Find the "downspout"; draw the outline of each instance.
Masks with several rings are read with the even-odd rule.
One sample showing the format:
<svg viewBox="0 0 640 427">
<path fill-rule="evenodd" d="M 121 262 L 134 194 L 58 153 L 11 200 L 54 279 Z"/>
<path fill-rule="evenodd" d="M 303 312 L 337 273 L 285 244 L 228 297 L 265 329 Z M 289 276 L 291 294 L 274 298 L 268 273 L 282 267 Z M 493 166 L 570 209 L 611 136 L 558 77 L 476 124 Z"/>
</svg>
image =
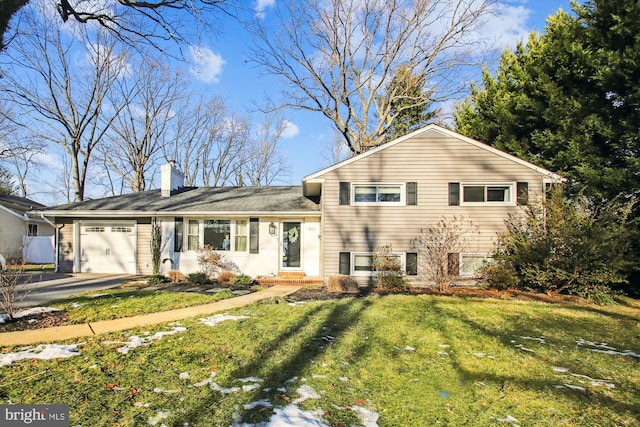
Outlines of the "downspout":
<svg viewBox="0 0 640 427">
<path fill-rule="evenodd" d="M 64 227 L 64 223 L 59 227 L 58 227 L 41 213 L 40 218 L 42 219 L 50 225 L 56 230 L 55 239 L 55 259 L 54 264 L 55 266 L 53 271 L 57 273 L 59 269 L 59 250 L 60 250 L 59 246 L 60 230 Z"/>
</svg>

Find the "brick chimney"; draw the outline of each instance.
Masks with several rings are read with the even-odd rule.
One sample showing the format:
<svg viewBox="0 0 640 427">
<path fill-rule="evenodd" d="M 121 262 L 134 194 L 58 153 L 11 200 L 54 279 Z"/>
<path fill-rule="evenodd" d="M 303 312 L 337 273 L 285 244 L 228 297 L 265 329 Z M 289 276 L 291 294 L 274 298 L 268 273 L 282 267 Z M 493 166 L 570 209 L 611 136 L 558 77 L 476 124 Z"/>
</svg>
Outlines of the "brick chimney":
<svg viewBox="0 0 640 427">
<path fill-rule="evenodd" d="M 168 197 L 175 193 L 179 190 L 184 187 L 184 174 L 177 168 L 175 160 L 171 160 L 166 164 L 161 167 L 161 197 Z"/>
</svg>

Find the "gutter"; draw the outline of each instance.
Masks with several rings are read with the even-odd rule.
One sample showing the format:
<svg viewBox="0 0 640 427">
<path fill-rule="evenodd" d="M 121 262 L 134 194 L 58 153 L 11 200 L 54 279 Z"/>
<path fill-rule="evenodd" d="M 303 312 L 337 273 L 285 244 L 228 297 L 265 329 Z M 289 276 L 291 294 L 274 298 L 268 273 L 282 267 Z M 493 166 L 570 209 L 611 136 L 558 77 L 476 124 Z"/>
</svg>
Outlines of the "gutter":
<svg viewBox="0 0 640 427">
<path fill-rule="evenodd" d="M 44 213 L 40 213 L 40 218 L 50 225 L 56 230 L 55 239 L 55 249 L 54 272 L 58 273 L 59 267 L 59 245 L 60 231 L 64 226 L 64 224 L 59 227 L 54 223 L 45 217 Z"/>
</svg>

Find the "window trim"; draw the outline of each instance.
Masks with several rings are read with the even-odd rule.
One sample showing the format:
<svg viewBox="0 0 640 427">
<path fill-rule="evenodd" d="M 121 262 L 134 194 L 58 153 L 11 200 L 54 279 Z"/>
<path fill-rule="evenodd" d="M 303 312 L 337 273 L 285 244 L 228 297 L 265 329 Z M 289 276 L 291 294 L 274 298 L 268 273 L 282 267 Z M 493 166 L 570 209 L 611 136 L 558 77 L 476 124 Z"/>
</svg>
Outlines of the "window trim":
<svg viewBox="0 0 640 427">
<path fill-rule="evenodd" d="M 463 259 L 465 257 L 482 257 L 483 261 L 488 260 L 492 258 L 490 253 L 475 252 L 473 253 L 460 253 L 458 258 L 459 266 L 459 276 L 463 278 L 472 278 L 477 277 L 476 271 L 470 272 L 462 272 L 466 269 L 464 267 L 465 265 Z"/>
<path fill-rule="evenodd" d="M 350 204 L 356 206 L 406 206 L 406 182 L 352 182 L 350 188 Z M 355 200 L 356 196 L 356 187 L 364 187 L 367 186 L 376 186 L 376 200 L 378 193 L 378 187 L 391 186 L 398 186 L 400 199 L 399 201 L 392 201 L 358 202 Z"/>
<path fill-rule="evenodd" d="M 372 277 L 375 271 L 355 271 L 355 256 L 369 256 L 373 257 L 375 254 L 375 252 L 364 252 L 350 252 L 350 275 L 360 277 Z M 406 252 L 391 252 L 389 255 L 399 256 L 402 268 L 403 274 L 406 275 Z"/>
<path fill-rule="evenodd" d="M 459 206 L 516 206 L 517 201 L 516 192 L 516 181 L 504 182 L 490 182 L 482 181 L 480 182 L 463 182 L 459 183 L 460 190 L 459 195 Z M 509 187 L 509 201 L 502 202 L 500 201 L 486 201 L 487 191 L 489 187 Z M 485 201 L 477 202 L 468 202 L 464 200 L 464 187 L 475 187 L 481 186 L 485 187 Z"/>
<path fill-rule="evenodd" d="M 225 253 L 248 254 L 250 250 L 250 235 L 249 230 L 250 218 L 223 217 L 199 217 L 195 218 L 183 218 L 183 231 L 186 238 L 186 245 L 183 246 L 183 251 L 187 253 L 192 253 L 197 252 L 198 249 L 189 249 L 189 236 L 195 236 L 195 234 L 189 234 L 189 225 L 192 221 L 196 221 L 198 224 L 198 248 L 202 248 L 204 245 L 204 222 L 208 220 L 229 221 L 230 243 L 230 249 L 226 251 L 221 249 L 216 249 L 216 251 Z M 246 234 L 241 235 L 247 239 L 247 244 L 245 250 L 236 250 L 236 221 L 245 221 Z"/>
</svg>

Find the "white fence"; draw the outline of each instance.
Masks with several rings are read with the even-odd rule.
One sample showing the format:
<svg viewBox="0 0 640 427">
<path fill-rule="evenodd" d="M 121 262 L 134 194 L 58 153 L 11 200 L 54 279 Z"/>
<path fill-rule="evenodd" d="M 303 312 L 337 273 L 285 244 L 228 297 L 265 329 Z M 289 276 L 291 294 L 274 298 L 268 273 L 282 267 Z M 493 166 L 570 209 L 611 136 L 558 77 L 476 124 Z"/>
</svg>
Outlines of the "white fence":
<svg viewBox="0 0 640 427">
<path fill-rule="evenodd" d="M 37 236 L 31 237 L 27 236 L 23 236 L 23 258 L 27 263 L 40 264 L 47 264 L 54 263 L 55 259 L 55 240 L 54 236 Z"/>
</svg>

